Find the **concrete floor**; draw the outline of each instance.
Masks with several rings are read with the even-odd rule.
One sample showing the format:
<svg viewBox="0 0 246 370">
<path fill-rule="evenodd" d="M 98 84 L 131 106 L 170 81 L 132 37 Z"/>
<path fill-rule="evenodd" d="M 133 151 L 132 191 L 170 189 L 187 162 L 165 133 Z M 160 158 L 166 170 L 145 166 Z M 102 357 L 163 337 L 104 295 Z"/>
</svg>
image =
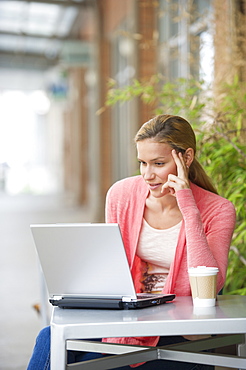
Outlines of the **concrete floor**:
<svg viewBox="0 0 246 370">
<path fill-rule="evenodd" d="M 0 247 L 1 251 L 0 268 L 0 330 L 1 334 L 0 339 L 0 370 L 25 370 L 27 366 L 34 344 L 37 335 L 44 323 L 33 306 L 40 303 L 40 278 L 39 269 L 29 225 L 33 223 L 78 222 L 93 221 L 89 219 L 89 214 L 82 209 L 74 206 L 71 198 L 62 196 L 38 196 L 24 195 L 10 196 L 0 193 Z"/>
</svg>

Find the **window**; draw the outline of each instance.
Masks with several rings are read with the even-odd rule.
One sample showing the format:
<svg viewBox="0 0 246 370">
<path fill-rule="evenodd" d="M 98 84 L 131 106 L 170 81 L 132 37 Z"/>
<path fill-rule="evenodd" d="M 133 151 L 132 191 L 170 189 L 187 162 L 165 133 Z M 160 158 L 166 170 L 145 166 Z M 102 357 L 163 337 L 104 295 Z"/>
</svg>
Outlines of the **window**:
<svg viewBox="0 0 246 370">
<path fill-rule="evenodd" d="M 205 79 L 208 83 L 212 81 L 213 75 L 213 40 L 211 32 L 211 28 L 210 19 L 212 11 L 210 0 L 160 0 L 159 15 L 159 70 L 170 82 L 181 77 L 188 78 Z"/>
<path fill-rule="evenodd" d="M 137 127 L 135 107 L 134 101 L 124 102 L 125 103 L 120 102 L 115 105 L 112 110 L 112 151 L 113 155 L 112 159 L 113 167 L 113 181 L 129 176 L 133 175 L 135 171 L 136 159 L 136 152 L 133 140 Z M 122 23 L 112 41 L 112 55 L 113 77 L 116 81 L 118 87 L 123 87 L 131 84 L 132 78 L 136 77 L 134 45 L 134 40 L 130 37 L 132 30 L 131 19 L 128 17 L 128 22 Z"/>
</svg>

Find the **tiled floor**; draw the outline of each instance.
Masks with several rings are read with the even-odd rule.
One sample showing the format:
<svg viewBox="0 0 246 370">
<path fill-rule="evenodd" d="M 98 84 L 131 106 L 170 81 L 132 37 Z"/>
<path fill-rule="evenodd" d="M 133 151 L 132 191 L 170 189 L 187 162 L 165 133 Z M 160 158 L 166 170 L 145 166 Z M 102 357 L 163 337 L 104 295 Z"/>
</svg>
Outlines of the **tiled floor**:
<svg viewBox="0 0 246 370">
<path fill-rule="evenodd" d="M 80 208 L 73 206 L 70 198 L 62 196 L 32 196 L 28 195 L 8 196 L 0 193 L 0 248 L 1 252 L 0 265 L 0 334 L 0 370 L 25 370 L 33 347 L 36 336 L 43 324 L 38 314 L 33 307 L 33 305 L 40 302 L 40 277 L 38 271 L 38 266 L 29 225 L 33 223 L 72 222 L 80 222 L 91 221 L 86 213 Z"/>
</svg>

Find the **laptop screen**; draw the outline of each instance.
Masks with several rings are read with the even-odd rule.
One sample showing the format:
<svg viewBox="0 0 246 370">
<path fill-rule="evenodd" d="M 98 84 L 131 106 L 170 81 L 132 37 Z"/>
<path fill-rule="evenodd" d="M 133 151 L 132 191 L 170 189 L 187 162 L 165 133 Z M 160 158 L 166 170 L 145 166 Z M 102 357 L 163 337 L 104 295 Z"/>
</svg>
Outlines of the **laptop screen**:
<svg viewBox="0 0 246 370">
<path fill-rule="evenodd" d="M 136 300 L 136 295 L 121 235 L 119 225 L 117 224 L 95 223 L 81 224 L 41 224 L 31 225 L 31 229 L 39 259 L 44 275 L 50 297 L 55 296 L 74 296 L 102 298 L 115 298 L 130 297 Z"/>
</svg>

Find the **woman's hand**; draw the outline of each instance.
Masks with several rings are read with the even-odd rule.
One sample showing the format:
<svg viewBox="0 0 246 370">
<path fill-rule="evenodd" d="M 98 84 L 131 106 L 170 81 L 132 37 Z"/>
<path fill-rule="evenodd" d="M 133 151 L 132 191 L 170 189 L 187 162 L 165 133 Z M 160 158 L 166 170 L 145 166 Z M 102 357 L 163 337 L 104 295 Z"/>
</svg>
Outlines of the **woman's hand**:
<svg viewBox="0 0 246 370">
<path fill-rule="evenodd" d="M 183 157 L 182 153 L 178 153 L 173 149 L 171 153 L 176 164 L 177 168 L 177 175 L 171 174 L 168 175 L 168 179 L 166 183 L 162 186 L 162 188 L 161 192 L 164 193 L 166 188 L 170 193 L 171 194 L 175 196 L 177 191 L 188 188 L 190 188 L 188 175 L 189 171 L 189 167 L 186 164 Z"/>
</svg>

